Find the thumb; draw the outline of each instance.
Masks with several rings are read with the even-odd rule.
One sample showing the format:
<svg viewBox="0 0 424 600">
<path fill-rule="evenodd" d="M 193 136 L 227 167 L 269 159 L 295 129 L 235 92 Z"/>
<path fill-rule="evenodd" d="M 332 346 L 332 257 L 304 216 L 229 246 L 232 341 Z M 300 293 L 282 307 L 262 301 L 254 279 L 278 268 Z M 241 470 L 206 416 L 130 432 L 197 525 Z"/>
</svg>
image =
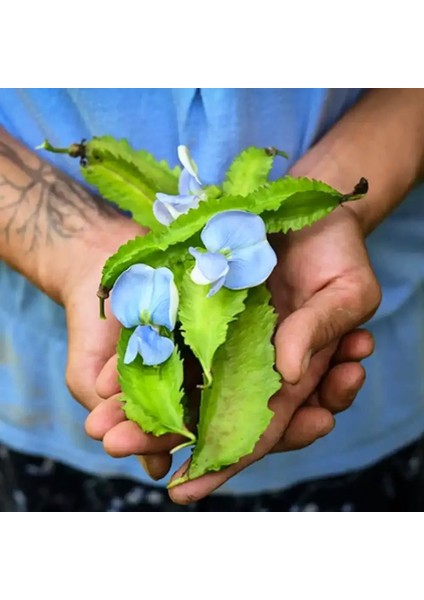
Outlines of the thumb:
<svg viewBox="0 0 424 600">
<path fill-rule="evenodd" d="M 77 295 L 66 303 L 66 312 L 68 335 L 68 356 L 66 374 L 66 383 L 72 395 L 90 411 L 103 399 L 96 393 L 96 380 L 111 356 L 115 354 L 117 341 L 119 336 L 120 326 L 107 307 L 107 320 L 99 320 L 97 303 L 92 301 L 94 294 L 93 289 L 85 290 L 80 290 Z"/>
<path fill-rule="evenodd" d="M 312 355 L 327 346 L 369 319 L 377 309 L 381 299 L 380 287 L 371 270 L 367 269 L 364 273 L 353 278 L 338 278 L 312 296 L 302 307 L 292 313 L 282 322 L 277 331 L 275 338 L 277 368 L 287 383 L 296 384 L 308 368 Z"/>
</svg>

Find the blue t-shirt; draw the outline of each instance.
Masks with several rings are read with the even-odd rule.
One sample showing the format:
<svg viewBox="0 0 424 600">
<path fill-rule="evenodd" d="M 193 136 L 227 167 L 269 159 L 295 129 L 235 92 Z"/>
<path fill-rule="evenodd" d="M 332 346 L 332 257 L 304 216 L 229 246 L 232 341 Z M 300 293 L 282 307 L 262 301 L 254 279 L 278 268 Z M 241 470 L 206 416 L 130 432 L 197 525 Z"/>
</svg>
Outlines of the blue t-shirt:
<svg viewBox="0 0 424 600">
<path fill-rule="evenodd" d="M 285 149 L 292 158 L 283 166 L 286 170 L 361 96 L 359 89 L 201 89 L 167 89 L 85 90 L 34 89 L 30 90 L 1 90 L 0 95 L 0 125 L 32 148 L 46 137 L 55 145 L 64 145 L 97 135 L 109 134 L 127 138 L 136 147 L 149 149 L 157 158 L 166 158 L 172 165 L 177 163 L 176 148 L 179 143 L 190 147 L 205 183 L 219 183 L 233 156 L 247 146 L 274 146 Z M 224 492 L 244 493 L 280 489 L 305 479 L 340 473 L 370 464 L 420 436 L 424 430 L 424 189 L 420 185 L 389 218 L 368 238 L 368 249 L 384 294 L 382 305 L 370 323 L 377 345 L 376 353 L 367 361 L 367 381 L 353 407 L 337 417 L 337 426 L 330 435 L 302 451 L 269 456 L 244 471 L 220 489 Z M 134 458 L 115 460 L 105 454 L 101 444 L 89 439 L 84 432 L 85 411 L 68 393 L 64 381 L 67 346 L 64 311 L 22 277 L 2 263 L 0 267 L 0 441 L 24 452 L 42 454 L 85 470 L 111 476 L 131 476 L 151 483 Z M 45 158 L 80 181 L 78 163 L 60 155 L 49 155 Z M 282 162 L 278 162 L 274 176 L 281 175 Z"/>
</svg>

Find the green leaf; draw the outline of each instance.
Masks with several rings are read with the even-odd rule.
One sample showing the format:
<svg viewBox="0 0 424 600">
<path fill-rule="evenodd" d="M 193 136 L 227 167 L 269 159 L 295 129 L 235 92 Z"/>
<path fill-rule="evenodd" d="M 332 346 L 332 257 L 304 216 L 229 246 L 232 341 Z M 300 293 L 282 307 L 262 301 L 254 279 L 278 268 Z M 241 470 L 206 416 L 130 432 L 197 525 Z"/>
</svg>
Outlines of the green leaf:
<svg viewBox="0 0 424 600">
<path fill-rule="evenodd" d="M 227 172 L 226 179 L 223 184 L 223 190 L 226 195 L 237 195 L 246 196 L 268 181 L 268 176 L 273 164 L 274 157 L 263 148 L 249 147 L 234 159 Z"/>
<path fill-rule="evenodd" d="M 212 386 L 203 391 L 198 429 L 198 439 L 187 474 L 179 482 L 189 479 L 194 479 L 210 471 L 216 471 L 225 466 L 236 463 L 240 458 L 251 453 L 260 437 L 270 423 L 273 413 L 268 407 L 269 398 L 280 388 L 280 377 L 274 369 L 275 352 L 271 340 L 276 321 L 276 314 L 269 304 L 270 294 L 264 285 L 249 291 L 245 309 L 236 321 L 230 324 L 225 344 L 218 349 L 213 365 L 214 380 Z"/>
<path fill-rule="evenodd" d="M 196 234 L 207 221 L 210 209 L 215 210 L 212 214 L 219 211 L 216 207 L 219 203 L 218 195 L 221 191 L 215 186 L 211 186 L 205 190 L 206 194 L 210 194 L 210 200 L 202 202 L 199 208 L 181 216 L 168 227 L 156 232 L 151 231 L 144 236 L 139 236 L 122 245 L 114 255 L 110 256 L 103 267 L 101 285 L 106 289 L 110 290 L 121 273 L 134 264 L 146 262 L 152 266 L 169 266 L 172 271 L 172 266 L 176 266 L 178 262 L 184 263 L 188 256 L 187 248 L 191 245 L 199 245 L 200 241 Z M 205 209 L 205 205 L 210 205 L 209 209 Z M 195 218 L 194 213 L 198 213 Z M 162 264 L 157 264 L 160 260 Z"/>
<path fill-rule="evenodd" d="M 173 195 L 178 193 L 178 182 L 181 169 L 179 166 L 171 169 L 165 160 L 157 161 L 153 155 L 145 150 L 134 150 L 125 138 L 118 140 L 110 136 L 94 137 L 86 146 L 86 156 L 89 164 L 98 160 L 97 156 L 114 156 L 127 163 L 131 163 L 142 175 L 154 193 L 159 192 Z"/>
<path fill-rule="evenodd" d="M 113 159 L 114 160 L 106 160 L 93 166 L 88 166 L 82 169 L 82 173 L 85 179 L 88 183 L 96 188 L 101 196 L 114 203 L 122 209 L 131 212 L 133 220 L 143 226 L 157 229 L 158 223 L 153 214 L 152 207 L 155 195 L 141 178 L 139 174 L 127 163 Z"/>
<path fill-rule="evenodd" d="M 134 220 L 142 225 L 158 231 L 166 229 L 155 219 L 152 208 L 155 197 L 157 191 L 176 194 L 178 189 L 178 176 L 176 171 L 172 171 L 164 161 L 158 162 L 146 151 L 134 151 L 125 139 L 119 140 L 106 136 L 99 138 L 95 138 L 86 144 L 86 157 L 87 165 L 81 168 L 82 175 L 89 184 L 94 186 L 104 198 L 114 203 L 124 210 L 130 211 Z"/>
<path fill-rule="evenodd" d="M 180 290 L 180 298 L 179 319 L 182 325 L 182 331 L 185 341 L 199 360 L 203 368 L 207 383 L 211 384 L 212 378 L 211 368 L 213 358 L 216 351 L 225 340 L 229 325 L 244 308 L 244 301 L 247 295 L 247 290 L 233 291 L 223 288 L 217 293 L 211 297 L 207 297 L 209 286 L 197 285 L 192 281 L 187 271 L 183 278 Z"/>
<path fill-rule="evenodd" d="M 286 177 L 263 186 L 254 192 L 246 196 L 229 196 L 215 197 L 201 203 L 196 210 L 191 210 L 186 214 L 182 215 L 167 228 L 160 232 L 150 233 L 143 237 L 137 238 L 119 249 L 118 253 L 111 257 L 105 265 L 102 277 L 102 285 L 109 289 L 113 286 L 116 279 L 126 268 L 138 262 L 150 261 L 149 256 L 158 251 L 164 252 L 174 245 L 178 245 L 175 255 L 179 253 L 182 257 L 189 245 L 196 245 L 194 237 L 198 234 L 212 216 L 219 212 L 227 210 L 247 210 L 257 214 L 266 213 L 266 222 L 270 222 L 270 227 L 277 227 L 279 215 L 266 211 L 276 211 L 281 207 L 286 206 L 289 212 L 283 213 L 285 230 L 291 229 L 290 202 L 294 194 L 309 193 L 308 201 L 301 203 L 301 214 L 297 209 L 298 201 L 294 198 L 293 227 L 297 227 L 299 217 L 303 218 L 316 213 L 313 200 L 315 195 L 321 200 L 328 195 L 328 203 L 334 207 L 344 197 L 338 192 L 326 184 L 321 182 L 304 178 L 297 178 Z"/>
<path fill-rule="evenodd" d="M 123 393 L 124 409 L 127 418 L 137 423 L 145 432 L 152 433 L 157 436 L 167 433 L 178 433 L 195 441 L 195 436 L 187 429 L 184 423 L 183 393 L 182 389 L 183 379 L 183 364 L 176 349 L 171 356 L 165 363 L 155 367 L 144 365 L 139 354 L 134 361 L 128 365 L 124 364 L 123 359 L 128 342 L 133 330 L 122 328 L 118 345 L 118 364 L 119 382 Z"/>
<path fill-rule="evenodd" d="M 343 195 L 323 182 L 303 178 L 293 180 L 298 190 L 281 202 L 278 208 L 264 211 L 261 216 L 265 223 L 266 227 L 268 233 L 287 233 L 289 230 L 296 231 L 311 225 L 324 217 L 336 208 L 343 202 L 358 200 L 362 198 L 366 192 L 362 194 L 356 193 L 356 186 L 354 191 L 350 194 Z"/>
<path fill-rule="evenodd" d="M 266 194 L 262 189 L 249 197 L 251 204 L 250 210 L 255 213 L 258 207 L 262 208 L 260 214 L 265 223 L 268 234 L 279 232 L 286 233 L 290 230 L 298 230 L 322 218 L 338 206 L 343 198 L 342 194 L 327 184 L 323 182 L 306 178 L 295 178 L 287 176 L 282 179 L 276 181 L 269 185 Z"/>
<path fill-rule="evenodd" d="M 305 178 L 294 178 L 286 175 L 284 178 L 277 180 L 258 190 L 246 198 L 248 201 L 248 210 L 262 215 L 268 211 L 276 211 L 285 204 L 290 202 L 295 194 L 304 193 L 310 193 L 309 199 L 311 202 L 315 194 L 327 194 L 341 199 L 342 195 L 335 189 L 323 182 L 316 180 Z"/>
<path fill-rule="evenodd" d="M 144 237 L 138 237 L 122 245 L 115 254 L 110 257 L 106 262 L 103 268 L 101 286 L 107 290 L 112 288 L 117 278 L 128 268 L 134 264 L 140 263 L 144 263 L 156 268 L 163 266 L 167 267 L 172 271 L 177 282 L 181 279 L 186 265 L 191 259 L 187 249 L 188 245 L 184 243 L 177 244 L 165 250 L 158 248 L 153 239 L 149 234 Z"/>
<path fill-rule="evenodd" d="M 326 192 L 311 191 L 307 192 L 301 192 L 291 195 L 276 211 L 265 211 L 261 216 L 265 223 L 266 227 L 268 233 L 275 233 L 279 232 L 286 233 L 290 230 L 295 231 L 311 225 L 318 220 L 324 217 L 337 207 L 340 203 L 340 195 L 336 195 Z"/>
</svg>

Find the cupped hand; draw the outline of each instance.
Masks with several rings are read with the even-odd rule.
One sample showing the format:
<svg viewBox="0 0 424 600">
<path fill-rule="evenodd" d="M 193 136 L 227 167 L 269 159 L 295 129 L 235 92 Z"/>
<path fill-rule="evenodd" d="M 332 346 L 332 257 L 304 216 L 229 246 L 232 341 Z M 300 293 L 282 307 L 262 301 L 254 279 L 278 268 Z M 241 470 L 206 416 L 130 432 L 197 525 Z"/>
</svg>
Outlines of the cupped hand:
<svg viewBox="0 0 424 600">
<path fill-rule="evenodd" d="M 286 381 L 282 389 L 269 403 L 276 415 L 252 454 L 231 467 L 177 487 L 170 492 L 176 502 L 186 503 L 204 497 L 237 472 L 269 452 L 296 449 L 307 445 L 331 431 L 334 425 L 333 414 L 351 405 L 365 378 L 365 371 L 358 362 L 373 352 L 373 339 L 367 330 L 354 330 L 356 326 L 366 321 L 377 307 L 379 300 L 379 288 L 369 264 L 361 232 L 355 217 L 347 207 L 341 207 L 321 222 L 309 229 L 276 239 L 280 260 L 270 283 L 274 301 L 280 315 L 280 324 L 276 334 L 277 364 Z M 126 420 L 119 401 L 119 389 L 116 373 L 116 357 L 112 355 L 99 374 L 96 387 L 96 399 L 105 398 L 87 418 L 86 431 L 96 439 L 102 440 L 106 451 L 113 456 L 145 455 L 144 464 L 152 477 L 158 479 L 166 474 L 172 462 L 168 451 L 181 440 L 171 435 L 158 438 L 145 433 L 135 424 Z"/>
<path fill-rule="evenodd" d="M 99 375 L 111 357 L 115 356 L 120 326 L 106 305 L 107 319 L 102 321 L 99 317 L 99 306 L 96 295 L 104 263 L 119 247 L 133 237 L 144 233 L 141 227 L 128 219 L 118 216 L 115 221 L 110 221 L 107 233 L 101 231 L 96 239 L 94 230 L 88 244 L 82 240 L 70 257 L 65 279 L 60 287 L 62 291 L 60 299 L 65 309 L 67 322 L 68 348 L 66 382 L 71 394 L 91 412 L 103 399 L 96 393 L 96 382 Z"/>
<path fill-rule="evenodd" d="M 200 499 L 214 490 L 238 472 L 270 452 L 300 448 L 329 432 L 333 426 L 332 414 L 348 407 L 364 382 L 365 372 L 359 362 L 373 351 L 373 340 L 368 331 L 352 331 L 372 317 L 380 302 L 381 296 L 380 288 L 370 265 L 360 225 L 353 211 L 345 204 L 312 227 L 274 239 L 280 260 L 269 281 L 274 304 L 279 314 L 279 325 L 275 336 L 276 364 L 285 382 L 281 390 L 270 400 L 270 407 L 275 414 L 268 428 L 257 444 L 252 454 L 243 458 L 235 465 L 173 488 L 170 492 L 173 501 L 184 504 Z M 175 476 L 179 478 L 188 465 L 184 465 Z"/>
</svg>

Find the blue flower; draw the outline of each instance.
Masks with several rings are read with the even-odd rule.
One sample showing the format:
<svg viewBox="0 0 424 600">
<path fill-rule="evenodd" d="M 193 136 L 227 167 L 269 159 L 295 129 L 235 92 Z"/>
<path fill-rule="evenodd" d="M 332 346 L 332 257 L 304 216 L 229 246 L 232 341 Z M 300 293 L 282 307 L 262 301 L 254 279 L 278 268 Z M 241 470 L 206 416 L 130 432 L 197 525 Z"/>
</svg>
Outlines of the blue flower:
<svg viewBox="0 0 424 600">
<path fill-rule="evenodd" d="M 187 213 L 190 209 L 198 207 L 200 201 L 206 198 L 202 189 L 198 174 L 197 166 L 191 157 L 187 146 L 180 145 L 178 148 L 178 157 L 184 168 L 181 173 L 179 180 L 179 195 L 170 195 L 162 193 L 157 193 L 155 201 L 153 205 L 153 213 L 157 220 L 164 225 L 168 225 L 182 214 Z"/>
<path fill-rule="evenodd" d="M 170 333 L 175 326 L 178 303 L 178 293 L 172 272 L 166 268 L 155 269 L 145 264 L 136 264 L 129 268 L 120 275 L 116 281 L 112 291 L 111 304 L 112 312 L 125 328 L 136 327 L 129 340 L 124 359 L 124 364 L 129 364 L 140 354 L 145 365 L 157 365 L 166 361 L 172 354 L 174 347 L 173 341 L 160 333 L 160 327 L 165 328 Z"/>
<path fill-rule="evenodd" d="M 201 234 L 201 239 L 208 251 L 203 252 L 191 247 L 189 251 L 196 260 L 196 264 L 191 273 L 191 279 L 196 283 L 201 285 L 212 284 L 208 296 L 212 296 L 223 286 L 229 289 L 236 290 L 254 287 L 262 283 L 269 277 L 277 262 L 277 257 L 266 237 L 266 230 L 263 220 L 255 214 L 239 210 L 229 210 L 214 215 L 208 222 Z"/>
</svg>

